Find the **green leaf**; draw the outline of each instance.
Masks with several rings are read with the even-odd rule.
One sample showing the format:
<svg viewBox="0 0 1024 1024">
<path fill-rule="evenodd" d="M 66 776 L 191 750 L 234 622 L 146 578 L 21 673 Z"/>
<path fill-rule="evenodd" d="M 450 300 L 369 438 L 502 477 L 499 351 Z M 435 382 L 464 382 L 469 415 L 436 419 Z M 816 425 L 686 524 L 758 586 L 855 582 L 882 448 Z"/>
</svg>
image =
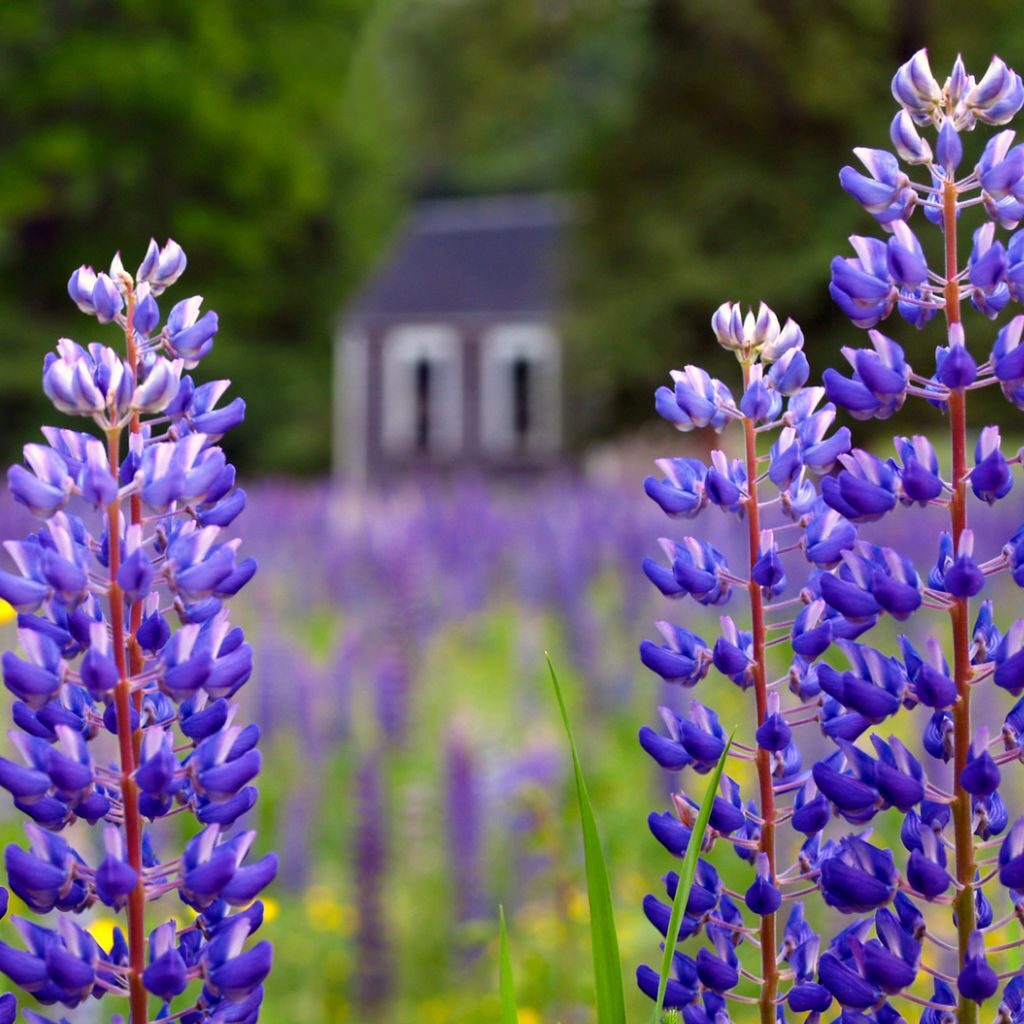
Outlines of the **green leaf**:
<svg viewBox="0 0 1024 1024">
<path fill-rule="evenodd" d="M 500 933 L 500 954 L 499 981 L 501 1004 L 501 1019 L 500 1024 L 517 1024 L 518 1015 L 515 994 L 508 937 L 503 907 L 499 907 Z"/>
<path fill-rule="evenodd" d="M 582 772 L 567 710 L 550 656 L 545 654 L 570 746 L 581 817 L 590 917 L 593 961 L 594 965 L 597 1024 L 625 1024 L 626 1020 L 620 956 L 608 875 L 598 830 Z"/>
<path fill-rule="evenodd" d="M 712 773 L 689 840 L 681 869 L 667 932 L 654 1015 L 654 1024 L 661 1022 L 663 1005 L 682 918 L 692 886 L 698 858 L 719 784 L 733 740 L 735 729 L 730 736 L 715 768 Z"/>
</svg>

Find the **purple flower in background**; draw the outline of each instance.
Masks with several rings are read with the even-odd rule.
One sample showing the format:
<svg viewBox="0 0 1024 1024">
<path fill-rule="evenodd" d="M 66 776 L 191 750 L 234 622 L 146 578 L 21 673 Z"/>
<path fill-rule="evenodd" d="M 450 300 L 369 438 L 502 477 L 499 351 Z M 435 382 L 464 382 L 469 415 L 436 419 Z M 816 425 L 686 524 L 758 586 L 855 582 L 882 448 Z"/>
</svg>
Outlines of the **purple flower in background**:
<svg viewBox="0 0 1024 1024">
<path fill-rule="evenodd" d="M 390 744 L 401 745 L 405 740 L 411 713 L 411 690 L 412 684 L 410 670 L 399 650 L 385 652 L 378 663 L 374 684 L 377 718 L 384 738 Z"/>
<path fill-rule="evenodd" d="M 383 782 L 379 763 L 374 754 L 364 756 L 354 775 L 354 797 L 357 817 L 354 830 L 353 870 L 358 926 L 356 941 L 358 953 L 354 995 L 357 1003 L 364 1012 L 376 1012 L 389 1001 L 392 979 L 384 890 L 387 875 L 388 845 L 385 824 L 387 817 Z"/>
<path fill-rule="evenodd" d="M 43 521 L 36 531 L 7 545 L 18 573 L 1 575 L 0 592 L 17 607 L 20 654 L 3 654 L 4 683 L 13 696 L 15 760 L 0 759 L 0 783 L 27 819 L 28 850 L 11 844 L 4 857 L 11 888 L 36 913 L 62 912 L 55 930 L 14 918 L 25 949 L 0 944 L 0 971 L 43 1003 L 73 1007 L 90 998 L 124 1000 L 130 1024 L 146 1024 L 153 995 L 162 1003 L 158 1016 L 195 1024 L 204 1021 L 256 1021 L 272 956 L 270 943 L 250 941 L 264 918 L 258 896 L 277 873 L 277 857 L 251 854 L 256 835 L 239 824 L 257 801 L 259 728 L 238 724 L 235 696 L 252 674 L 252 650 L 241 629 L 230 625 L 226 603 L 254 576 L 256 564 L 238 555 L 238 543 L 223 532 L 244 507 L 245 498 L 217 440 L 245 411 L 239 399 L 227 419 L 206 420 L 210 385 L 195 386 L 181 369 L 195 367 L 212 344 L 216 315 L 202 329 L 206 340 L 183 343 L 173 313 L 161 331 L 156 297 L 182 274 L 186 258 L 175 242 L 154 243 L 133 279 L 116 256 L 107 275 L 82 266 L 67 287 L 77 307 L 123 334 L 124 354 L 97 342 L 84 347 L 66 338 L 44 362 L 43 388 L 59 411 L 89 420 L 98 432 L 43 428 L 47 443 L 26 445 L 25 464 L 9 470 L 11 495 Z M 97 902 L 126 915 L 108 950 L 70 919 Z M 156 853 L 152 823 L 186 810 L 197 820 L 181 852 Z M 79 820 L 102 828 L 102 856 L 91 865 L 62 834 Z M 149 931 L 145 905 L 174 894 L 188 908 Z M 185 1005 L 172 1005 L 196 982 Z"/>
<path fill-rule="evenodd" d="M 448 739 L 445 752 L 445 782 L 448 865 L 451 875 L 454 904 L 454 919 L 457 924 L 466 924 L 481 915 L 485 904 L 482 879 L 484 827 L 485 823 L 484 804 L 477 755 L 464 735 L 456 731 Z"/>
</svg>

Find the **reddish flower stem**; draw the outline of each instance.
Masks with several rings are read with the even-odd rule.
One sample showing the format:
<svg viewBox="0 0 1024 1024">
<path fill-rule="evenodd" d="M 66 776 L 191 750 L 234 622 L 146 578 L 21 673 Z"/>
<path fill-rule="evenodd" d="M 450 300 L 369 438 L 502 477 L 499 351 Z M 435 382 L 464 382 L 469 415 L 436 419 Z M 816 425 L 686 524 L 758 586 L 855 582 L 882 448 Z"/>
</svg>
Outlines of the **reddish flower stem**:
<svg viewBox="0 0 1024 1024">
<path fill-rule="evenodd" d="M 968 938 L 976 927 L 974 896 L 975 857 L 970 796 L 960 783 L 972 736 L 970 671 L 970 617 L 969 598 L 958 598 L 950 611 L 954 650 L 954 678 L 959 696 L 952 709 L 954 725 L 953 790 L 955 798 L 952 808 L 954 827 L 956 878 L 961 886 L 954 900 L 957 920 L 959 965 L 964 966 Z M 951 533 L 955 552 L 967 525 L 966 476 L 967 472 L 966 391 L 958 389 L 949 394 L 949 411 L 953 492 L 950 508 Z M 945 311 L 947 328 L 960 323 L 960 291 L 957 276 L 957 193 L 953 182 L 946 180 L 942 190 L 943 229 L 945 238 Z M 960 996 L 958 1024 L 977 1024 L 977 1003 Z"/>
<path fill-rule="evenodd" d="M 143 667 L 142 651 L 137 641 L 137 634 L 142 622 L 143 601 L 134 601 L 130 606 L 129 633 L 127 637 L 127 644 L 130 672 L 134 675 L 141 672 Z M 127 304 L 125 330 L 127 360 L 134 374 L 138 373 L 138 354 L 135 342 L 134 319 L 134 292 L 130 290 Z M 142 521 L 142 506 L 140 493 L 133 493 L 129 500 L 130 524 L 139 525 Z M 140 415 L 136 412 L 132 416 L 129 427 L 131 436 L 138 435 L 141 431 Z M 142 736 L 141 730 L 137 730 L 133 738 L 135 757 L 138 762 L 140 755 Z M 139 691 L 133 694 L 135 710 L 141 714 L 143 703 L 143 693 Z"/>
<path fill-rule="evenodd" d="M 127 909 L 127 935 L 130 971 L 128 975 L 130 1015 L 130 1024 L 148 1024 L 148 997 L 142 982 L 142 974 L 145 967 L 145 891 L 142 872 L 142 821 L 139 809 L 139 791 L 134 779 L 141 739 L 141 729 L 132 730 L 133 698 L 136 710 L 141 706 L 141 694 L 131 695 L 130 676 L 141 668 L 141 653 L 134 638 L 137 603 L 131 608 L 131 631 L 125 635 L 125 597 L 116 579 L 120 566 L 120 535 L 121 501 L 116 499 L 107 507 L 109 577 L 110 581 L 109 603 L 113 653 L 118 676 L 114 694 L 121 772 L 121 781 L 127 863 L 137 874 L 137 885 L 129 895 Z M 108 431 L 108 456 L 110 472 L 117 479 L 120 466 L 121 429 Z M 133 374 L 136 369 L 134 346 L 134 295 L 129 291 L 126 312 L 126 337 L 130 337 L 129 361 Z M 136 417 L 131 426 L 137 431 L 138 425 Z M 135 522 L 135 510 L 133 497 L 132 514 Z"/>
<path fill-rule="evenodd" d="M 753 636 L 754 680 L 757 726 L 764 722 L 768 714 L 768 679 L 765 650 L 766 629 L 761 589 L 752 579 L 752 570 L 759 557 L 760 531 L 757 483 L 758 470 L 755 427 L 752 419 L 744 418 L 745 459 L 748 494 L 747 504 L 749 575 L 748 588 Z M 760 917 L 761 976 L 763 983 L 758 1001 L 761 1024 L 776 1024 L 776 1003 L 779 975 L 777 963 L 776 913 Z M 767 855 L 772 883 L 776 880 L 775 831 L 776 814 L 770 753 L 759 747 L 755 756 L 760 794 L 761 816 L 764 820 L 760 840 L 760 850 Z M 750 363 L 743 360 L 743 382 L 745 391 L 750 383 Z"/>
</svg>

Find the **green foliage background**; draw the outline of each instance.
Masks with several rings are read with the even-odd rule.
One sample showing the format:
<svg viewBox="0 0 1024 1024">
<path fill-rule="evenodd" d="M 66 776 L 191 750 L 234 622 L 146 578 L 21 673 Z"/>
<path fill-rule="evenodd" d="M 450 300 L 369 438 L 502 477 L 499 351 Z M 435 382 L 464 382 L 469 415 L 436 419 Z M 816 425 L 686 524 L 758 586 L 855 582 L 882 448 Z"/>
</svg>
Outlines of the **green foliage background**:
<svg viewBox="0 0 1024 1024">
<path fill-rule="evenodd" d="M 1009 0 L 977 0 L 967 12 L 933 0 L 485 0 L 234 0 L 156 4 L 140 0 L 12 0 L 0 7 L 0 387 L 8 458 L 45 413 L 37 391 L 40 346 L 61 334 L 88 330 L 62 292 L 70 268 L 104 260 L 120 244 L 131 268 L 151 235 L 181 240 L 194 266 L 190 279 L 222 314 L 223 332 L 209 369 L 231 375 L 254 411 L 236 454 L 248 470 L 309 473 L 325 468 L 329 460 L 330 338 L 335 314 L 384 252 L 406 204 L 419 196 L 531 189 L 559 190 L 577 197 L 581 212 L 566 321 L 575 361 L 569 397 L 582 438 L 643 422 L 652 384 L 670 363 L 717 356 L 706 347 L 708 314 L 721 299 L 766 300 L 805 325 L 813 354 L 851 337 L 827 300 L 827 264 L 847 233 L 870 225 L 837 186 L 836 171 L 853 144 L 884 145 L 892 105 L 887 83 L 898 61 L 926 44 L 941 75 L 959 48 L 978 75 L 995 50 L 1018 67 L 1024 60 L 1024 20 Z"/>
</svg>

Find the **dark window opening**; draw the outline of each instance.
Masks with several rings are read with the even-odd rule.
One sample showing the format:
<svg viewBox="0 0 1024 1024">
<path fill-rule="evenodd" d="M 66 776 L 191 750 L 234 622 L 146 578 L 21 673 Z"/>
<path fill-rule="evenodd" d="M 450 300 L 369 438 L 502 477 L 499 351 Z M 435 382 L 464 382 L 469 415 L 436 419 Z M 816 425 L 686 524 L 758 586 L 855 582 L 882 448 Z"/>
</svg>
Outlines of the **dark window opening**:
<svg viewBox="0 0 1024 1024">
<path fill-rule="evenodd" d="M 431 400 L 433 368 L 429 360 L 421 358 L 416 362 L 414 382 L 415 391 L 414 404 L 415 451 L 422 454 L 429 452 L 431 437 Z"/>
<path fill-rule="evenodd" d="M 517 357 L 512 364 L 512 405 L 513 431 L 517 447 L 525 448 L 528 442 L 532 424 L 531 368 L 529 359 L 523 357 Z"/>
</svg>

